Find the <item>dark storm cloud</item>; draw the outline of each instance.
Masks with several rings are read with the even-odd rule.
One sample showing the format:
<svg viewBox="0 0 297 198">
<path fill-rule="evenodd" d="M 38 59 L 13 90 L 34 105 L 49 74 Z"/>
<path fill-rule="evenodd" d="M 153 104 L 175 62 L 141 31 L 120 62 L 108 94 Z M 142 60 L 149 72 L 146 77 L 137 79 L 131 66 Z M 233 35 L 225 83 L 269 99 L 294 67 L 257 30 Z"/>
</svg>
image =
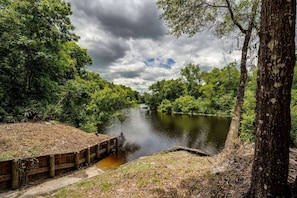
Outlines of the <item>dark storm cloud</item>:
<svg viewBox="0 0 297 198">
<path fill-rule="evenodd" d="M 166 28 L 161 20 L 159 20 L 159 12 L 156 5 L 154 1 L 149 0 L 142 0 L 141 2 L 136 0 L 123 1 L 117 0 L 112 0 L 106 1 L 100 0 L 96 1 L 84 0 L 78 1 L 72 1 L 72 5 L 75 14 L 76 11 L 81 16 L 85 15 L 89 17 L 92 21 L 94 23 L 102 27 L 107 32 L 111 33 L 116 37 L 129 38 L 131 37 L 135 39 L 140 38 L 146 38 L 157 39 L 165 35 L 166 31 Z"/>
<path fill-rule="evenodd" d="M 118 59 L 119 59 L 125 56 L 127 50 L 129 50 L 129 47 L 119 42 L 111 42 L 95 41 L 91 41 L 88 43 L 87 41 L 89 47 L 88 51 L 92 57 L 94 62 L 93 66 L 102 68 L 107 67 L 112 63 Z"/>
</svg>

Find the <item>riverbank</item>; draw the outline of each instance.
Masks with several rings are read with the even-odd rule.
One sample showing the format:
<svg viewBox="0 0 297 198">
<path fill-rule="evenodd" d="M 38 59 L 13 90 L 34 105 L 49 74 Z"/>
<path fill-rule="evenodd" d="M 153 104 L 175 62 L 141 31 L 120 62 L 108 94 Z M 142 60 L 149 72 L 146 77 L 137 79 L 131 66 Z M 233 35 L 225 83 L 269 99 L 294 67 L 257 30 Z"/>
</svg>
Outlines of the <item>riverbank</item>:
<svg viewBox="0 0 297 198">
<path fill-rule="evenodd" d="M 64 198 L 69 197 L 124 197 L 194 197 L 242 197 L 249 187 L 250 183 L 251 168 L 253 156 L 253 144 L 246 144 L 236 151 L 233 156 L 229 158 L 220 155 L 202 157 L 186 151 L 173 151 L 165 153 L 160 153 L 138 159 L 123 165 L 115 169 L 101 173 L 96 166 L 90 167 L 96 172 L 97 170 L 97 176 L 87 179 L 90 176 L 84 170 L 78 171 L 73 174 L 65 177 L 70 179 L 75 183 L 66 183 L 66 187 L 62 185 L 60 178 L 54 178 L 45 183 L 9 193 L 7 197 L 11 195 L 35 197 L 39 196 Z M 96 139 L 96 135 L 83 132 L 76 129 L 60 123 L 28 123 L 31 127 L 15 124 L 16 128 L 0 125 L 0 136 L 1 144 L 5 143 L 6 156 L 13 155 L 14 145 L 20 156 L 25 156 L 31 153 L 33 148 L 40 151 L 40 153 L 52 151 L 46 150 L 48 146 L 41 147 L 40 145 L 56 142 L 64 142 L 63 145 L 67 145 L 66 140 L 73 143 L 72 146 L 75 146 L 75 141 L 93 141 L 87 138 Z M 294 183 L 297 173 L 297 151 L 291 148 L 290 155 L 289 183 Z M 39 191 L 33 196 L 34 189 L 44 190 Z M 50 130 L 44 131 L 42 127 L 49 127 Z M 16 139 L 17 135 L 22 136 L 21 140 Z M 30 150 L 21 150 L 18 148 L 25 148 Z M 38 136 L 44 137 L 37 141 Z M 16 145 L 19 140 L 21 145 Z M 10 140 L 15 144 L 9 144 Z M 17 133 L 16 127 L 20 131 Z M 12 133 L 11 138 L 8 133 Z"/>
<path fill-rule="evenodd" d="M 113 170 L 108 171 L 88 180 L 83 181 L 68 187 L 62 189 L 52 194 L 45 196 L 46 197 L 64 198 L 69 197 L 105 197 L 109 198 L 118 197 L 126 198 L 135 197 L 146 197 L 150 198 L 159 197 L 230 197 L 243 197 L 250 185 L 250 179 L 253 154 L 253 145 L 250 144 L 242 146 L 231 158 L 226 158 L 220 155 L 204 157 L 198 156 L 185 151 L 175 151 L 167 153 L 161 153 L 141 158 Z M 292 184 L 295 180 L 297 171 L 297 150 L 291 150 L 290 155 L 290 160 L 289 177 L 288 182 Z"/>
</svg>

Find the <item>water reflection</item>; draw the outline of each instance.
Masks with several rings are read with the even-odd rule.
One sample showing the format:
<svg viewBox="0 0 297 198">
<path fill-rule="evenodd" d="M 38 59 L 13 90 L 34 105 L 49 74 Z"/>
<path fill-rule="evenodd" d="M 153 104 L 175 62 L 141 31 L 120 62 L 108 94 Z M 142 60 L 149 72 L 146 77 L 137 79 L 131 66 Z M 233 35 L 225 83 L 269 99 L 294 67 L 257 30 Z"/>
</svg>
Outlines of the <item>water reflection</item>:
<svg viewBox="0 0 297 198">
<path fill-rule="evenodd" d="M 112 169 L 117 167 L 128 162 L 128 156 L 136 152 L 140 149 L 140 145 L 139 145 L 135 143 L 129 143 L 126 139 L 122 132 L 121 134 L 118 138 L 118 152 L 107 157 L 97 163 L 97 166 L 104 170 Z"/>
<path fill-rule="evenodd" d="M 104 159 L 99 162 L 99 166 L 106 164 L 117 164 L 115 167 L 119 165 L 135 159 L 144 156 L 177 146 L 183 146 L 200 149 L 212 154 L 219 152 L 223 148 L 230 122 L 229 118 L 199 116 L 177 115 L 169 115 L 155 112 L 151 112 L 145 109 L 131 109 L 126 112 L 127 118 L 122 124 L 120 122 L 105 130 L 104 133 L 116 136 L 120 136 L 122 132 L 124 140 L 121 149 L 117 154 Z"/>
</svg>

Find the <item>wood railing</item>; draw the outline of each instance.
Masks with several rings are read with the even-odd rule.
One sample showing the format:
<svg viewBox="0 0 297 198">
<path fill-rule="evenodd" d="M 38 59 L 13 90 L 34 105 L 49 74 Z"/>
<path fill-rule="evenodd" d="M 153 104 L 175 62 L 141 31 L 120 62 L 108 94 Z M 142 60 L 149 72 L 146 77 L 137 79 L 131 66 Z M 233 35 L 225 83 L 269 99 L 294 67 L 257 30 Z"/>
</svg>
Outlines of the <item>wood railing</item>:
<svg viewBox="0 0 297 198">
<path fill-rule="evenodd" d="M 13 190 L 37 181 L 42 179 L 51 178 L 80 168 L 88 165 L 101 159 L 117 150 L 117 138 L 111 138 L 109 139 L 89 147 L 77 152 L 59 154 L 55 154 L 36 157 L 32 158 L 22 159 L 17 159 L 2 161 L 0 161 L 0 191 L 3 191 L 13 189 Z"/>
</svg>

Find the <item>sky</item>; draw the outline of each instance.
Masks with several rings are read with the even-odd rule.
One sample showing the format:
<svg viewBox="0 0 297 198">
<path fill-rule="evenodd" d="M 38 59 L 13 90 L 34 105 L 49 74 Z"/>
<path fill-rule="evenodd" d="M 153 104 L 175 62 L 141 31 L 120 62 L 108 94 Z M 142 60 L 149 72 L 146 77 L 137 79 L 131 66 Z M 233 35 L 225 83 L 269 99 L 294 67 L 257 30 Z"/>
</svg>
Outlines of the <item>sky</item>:
<svg viewBox="0 0 297 198">
<path fill-rule="evenodd" d="M 179 77 L 181 69 L 190 63 L 199 64 L 202 71 L 208 71 L 216 67 L 220 68 L 240 59 L 240 52 L 237 48 L 237 39 L 227 38 L 229 39 L 217 38 L 209 31 L 201 32 L 190 38 L 186 34 L 179 38 L 168 34 L 168 30 L 164 21 L 159 18 L 162 11 L 157 9 L 156 0 L 70 0 L 73 13 L 70 17 L 73 25 L 76 27 L 75 32 L 80 37 L 79 44 L 82 48 L 86 48 L 93 59 L 93 64 L 86 70 L 97 72 L 105 79 L 116 84 L 122 84 L 140 92 L 145 92 L 151 84 L 161 80 L 175 79 Z"/>
</svg>

